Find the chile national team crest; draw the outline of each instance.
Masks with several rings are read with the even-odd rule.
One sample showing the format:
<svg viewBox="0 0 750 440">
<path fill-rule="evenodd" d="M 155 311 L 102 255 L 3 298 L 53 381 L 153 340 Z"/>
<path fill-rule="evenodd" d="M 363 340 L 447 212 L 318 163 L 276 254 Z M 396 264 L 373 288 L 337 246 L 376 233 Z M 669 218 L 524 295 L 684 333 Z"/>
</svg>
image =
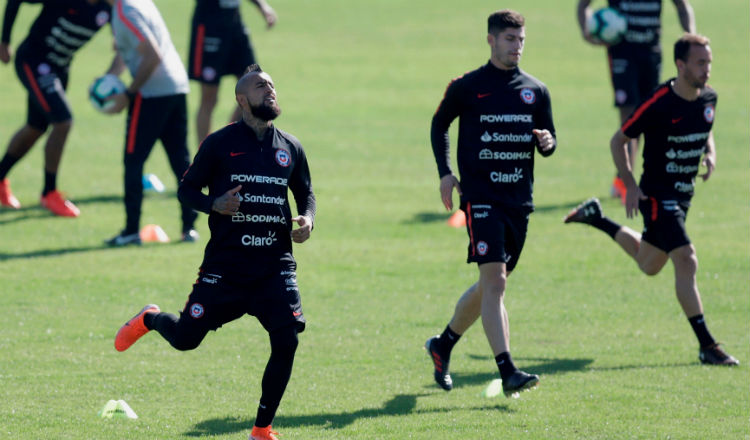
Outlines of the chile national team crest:
<svg viewBox="0 0 750 440">
<path fill-rule="evenodd" d="M 705 107 L 703 115 L 706 122 L 711 123 L 713 122 L 715 114 L 715 110 L 713 105 L 709 105 Z"/>
<path fill-rule="evenodd" d="M 523 102 L 527 104 L 532 104 L 535 102 L 536 98 L 535 94 L 533 90 L 529 88 L 523 88 L 520 92 L 520 96 Z"/>
<path fill-rule="evenodd" d="M 199 303 L 195 303 L 190 306 L 189 312 L 190 316 L 197 319 L 197 318 L 201 318 L 204 314 L 204 307 Z"/>
<path fill-rule="evenodd" d="M 483 241 L 479 241 L 476 246 L 477 252 L 480 256 L 484 256 L 486 255 L 488 251 L 488 247 L 487 243 Z"/>
<path fill-rule="evenodd" d="M 275 159 L 278 164 L 283 167 L 288 167 L 291 161 L 290 153 L 282 149 L 278 149 L 275 155 Z"/>
</svg>

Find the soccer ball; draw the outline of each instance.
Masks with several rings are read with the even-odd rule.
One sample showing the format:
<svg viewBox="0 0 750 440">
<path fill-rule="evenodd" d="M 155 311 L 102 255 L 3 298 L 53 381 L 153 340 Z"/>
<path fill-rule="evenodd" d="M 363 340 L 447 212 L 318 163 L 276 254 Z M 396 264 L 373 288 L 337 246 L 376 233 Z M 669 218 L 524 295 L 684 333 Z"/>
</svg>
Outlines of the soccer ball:
<svg viewBox="0 0 750 440">
<path fill-rule="evenodd" d="M 112 74 L 106 74 L 106 75 L 96 78 L 89 88 L 89 98 L 95 109 L 103 113 L 114 105 L 114 101 L 106 101 L 107 98 L 114 95 L 125 92 L 126 87 L 122 81 L 116 76 Z"/>
<path fill-rule="evenodd" d="M 617 44 L 623 37 L 627 29 L 627 20 L 618 11 L 612 8 L 602 8 L 597 10 L 591 15 L 587 21 L 587 29 L 590 35 L 609 45 Z"/>
</svg>

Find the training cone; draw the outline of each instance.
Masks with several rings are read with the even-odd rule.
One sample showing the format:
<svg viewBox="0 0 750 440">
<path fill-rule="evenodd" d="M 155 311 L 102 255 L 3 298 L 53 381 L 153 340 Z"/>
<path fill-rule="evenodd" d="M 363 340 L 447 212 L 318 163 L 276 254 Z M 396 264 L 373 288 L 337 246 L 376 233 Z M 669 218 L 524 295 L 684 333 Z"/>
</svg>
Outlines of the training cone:
<svg viewBox="0 0 750 440">
<path fill-rule="evenodd" d="M 482 396 L 488 398 L 495 397 L 499 395 L 502 389 L 502 379 L 493 379 L 489 384 L 482 392 Z"/>
<path fill-rule="evenodd" d="M 151 191 L 159 193 L 163 193 L 165 190 L 165 186 L 155 174 L 146 174 L 142 176 L 142 182 L 144 191 Z"/>
<path fill-rule="evenodd" d="M 141 230 L 139 234 L 142 242 L 149 242 L 168 243 L 170 240 L 165 231 L 158 225 L 150 224 L 146 224 Z"/>
<path fill-rule="evenodd" d="M 137 419 L 138 417 L 136 413 L 132 409 L 124 400 L 109 400 L 98 413 L 99 418 L 118 418 Z"/>
<path fill-rule="evenodd" d="M 447 224 L 452 227 L 457 228 L 461 228 L 466 226 L 466 222 L 465 213 L 459 209 L 447 220 Z"/>
</svg>

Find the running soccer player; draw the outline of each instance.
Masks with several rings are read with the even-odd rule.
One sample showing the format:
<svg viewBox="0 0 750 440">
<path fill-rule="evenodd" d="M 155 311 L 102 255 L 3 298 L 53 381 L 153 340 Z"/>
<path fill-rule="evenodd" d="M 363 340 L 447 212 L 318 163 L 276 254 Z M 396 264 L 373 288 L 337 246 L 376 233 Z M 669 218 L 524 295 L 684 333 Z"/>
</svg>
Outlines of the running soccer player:
<svg viewBox="0 0 750 440">
<path fill-rule="evenodd" d="M 20 209 L 20 202 L 12 193 L 7 175 L 13 166 L 30 151 L 38 139 L 51 127 L 45 146 L 44 165 L 44 184 L 40 201 L 42 206 L 57 216 L 78 217 L 80 210 L 57 190 L 57 178 L 64 146 L 72 125 L 72 111 L 66 95 L 70 64 L 74 54 L 94 36 L 98 30 L 110 21 L 109 7 L 104 0 L 8 0 L 5 10 L 0 45 L 0 60 L 5 64 L 9 63 L 13 54 L 10 44 L 11 31 L 21 3 L 43 3 L 42 9 L 32 25 L 28 35 L 18 48 L 15 59 L 16 74 L 28 92 L 26 122 L 11 138 L 5 154 L 0 162 L 0 206 Z"/>
<path fill-rule="evenodd" d="M 242 119 L 206 137 L 180 185 L 178 195 L 186 204 L 208 214 L 211 234 L 197 280 L 185 306 L 179 316 L 161 312 L 156 305 L 148 305 L 118 331 L 114 344 L 118 351 L 124 351 L 149 330 L 156 330 L 177 350 L 189 350 L 197 347 L 208 332 L 246 314 L 255 315 L 270 335 L 271 354 L 262 379 L 262 392 L 256 420 L 250 436 L 250 440 L 277 440 L 271 424 L 290 377 L 299 333 L 304 330 L 305 324 L 296 277 L 296 264 L 292 254 L 292 242 L 303 243 L 310 237 L 316 209 L 307 160 L 302 146 L 295 137 L 275 127 L 272 122 L 281 112 L 272 78 L 255 64 L 238 81 L 235 91 L 237 101 L 242 110 Z M 299 215 L 292 217 L 288 200 L 288 190 L 292 190 Z M 300 226 L 292 230 L 292 222 Z M 208 195 L 201 193 L 208 186 Z"/>
<path fill-rule="evenodd" d="M 248 30 L 242 20 L 239 7 L 240 0 L 196 0 L 192 23 L 188 72 L 189 78 L 201 82 L 201 99 L 196 116 L 196 127 L 199 144 L 210 132 L 212 114 L 217 104 L 219 83 L 222 77 L 230 74 L 239 78 L 243 73 L 246 66 L 256 63 L 255 57 Z M 277 22 L 277 15 L 265 0 L 250 0 L 260 11 L 269 29 Z M 241 111 L 237 106 L 230 120 L 235 121 L 241 117 Z"/>
<path fill-rule="evenodd" d="M 161 140 L 178 183 L 188 166 L 186 94 L 189 90 L 187 75 L 161 15 L 152 0 L 107 0 L 112 7 L 112 25 L 117 53 L 114 58 L 108 73 L 120 76 L 127 66 L 133 79 L 126 91 L 113 97 L 114 105 L 106 112 L 114 114 L 128 108 L 127 126 L 124 156 L 124 177 L 126 224 L 124 230 L 105 242 L 110 246 L 141 245 L 139 229 L 143 196 L 143 167 L 156 141 Z M 193 226 L 197 215 L 195 211 L 181 202 L 182 242 L 195 242 L 199 237 Z"/>
<path fill-rule="evenodd" d="M 633 218 L 640 209 L 644 224 L 643 234 L 639 234 L 628 227 L 620 225 L 603 215 L 599 201 L 595 198 L 586 201 L 567 215 L 565 223 L 577 222 L 590 225 L 608 234 L 638 265 L 639 269 L 648 275 L 656 275 L 670 259 L 674 267 L 677 298 L 694 331 L 700 345 L 699 358 L 702 363 L 716 365 L 739 365 L 738 361 L 720 348 L 708 330 L 704 319 L 702 303 L 696 280 L 698 262 L 695 249 L 686 232 L 685 223 L 700 163 L 706 167 L 706 173 L 701 175 L 703 181 L 708 180 L 714 171 L 716 163 L 716 150 L 712 133 L 717 95 L 707 83 L 710 75 L 712 56 L 708 38 L 695 34 L 686 34 L 674 45 L 674 57 L 678 75 L 659 86 L 655 92 L 645 100 L 615 133 L 610 142 L 614 162 L 627 187 L 626 212 L 628 218 Z M 644 134 L 643 169 L 640 184 L 636 184 L 626 143 L 640 135 Z"/>
<path fill-rule="evenodd" d="M 435 381 L 445 390 L 452 390 L 452 379 L 449 373 L 449 361 L 452 348 L 468 328 L 481 316 L 484 330 L 502 379 L 504 393 L 508 395 L 536 386 L 539 380 L 537 375 L 526 373 L 516 368 L 510 355 L 508 316 L 504 303 L 507 278 L 517 264 L 525 241 L 529 216 L 533 210 L 532 191 L 535 148 L 544 157 L 555 152 L 556 144 L 549 94 L 545 84 L 518 68 L 525 41 L 525 18 L 516 11 L 502 10 L 489 15 L 487 41 L 491 50 L 491 58 L 487 64 L 451 81 L 432 121 L 431 142 L 440 177 L 440 193 L 447 211 L 453 208 L 452 193 L 455 187 L 461 198 L 461 208 L 465 213 L 469 237 L 468 262 L 478 263 L 479 280 L 462 295 L 455 307 L 454 315 L 442 334 L 428 339 L 425 346 L 433 361 Z M 457 156 L 461 182 L 454 175 L 449 164 L 450 144 L 448 134 L 450 123 L 459 117 Z"/>
<path fill-rule="evenodd" d="M 626 18 L 628 28 L 622 42 L 607 47 L 608 62 L 614 94 L 615 106 L 619 109 L 620 123 L 624 123 L 626 119 L 641 102 L 652 93 L 659 83 L 662 58 L 662 52 L 660 40 L 662 0 L 608 0 L 608 6 L 615 9 Z M 678 13 L 680 25 L 685 32 L 694 33 L 696 28 L 693 10 L 688 0 L 672 0 Z M 592 13 L 590 6 L 592 0 L 579 0 L 577 10 L 578 23 L 584 39 L 591 44 L 600 45 L 604 44 L 589 34 L 586 25 L 587 19 Z M 626 189 L 620 175 L 616 175 L 613 180 L 611 192 L 613 197 L 619 197 L 624 205 L 626 194 Z M 632 169 L 638 150 L 638 137 L 630 140 L 628 146 Z"/>
</svg>

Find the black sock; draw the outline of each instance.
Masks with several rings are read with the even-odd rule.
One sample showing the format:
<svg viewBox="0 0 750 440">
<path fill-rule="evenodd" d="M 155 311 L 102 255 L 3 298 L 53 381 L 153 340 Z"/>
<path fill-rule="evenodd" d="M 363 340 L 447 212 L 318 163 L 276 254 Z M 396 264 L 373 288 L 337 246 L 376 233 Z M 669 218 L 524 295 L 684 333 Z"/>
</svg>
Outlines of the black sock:
<svg viewBox="0 0 750 440">
<path fill-rule="evenodd" d="M 3 180 L 7 175 L 10 170 L 20 159 L 12 156 L 10 154 L 6 153 L 2 160 L 0 162 L 0 180 Z"/>
<path fill-rule="evenodd" d="M 592 226 L 606 233 L 614 240 L 616 234 L 622 226 L 613 221 L 609 218 L 605 216 L 596 219 L 591 222 L 591 226 Z"/>
<path fill-rule="evenodd" d="M 43 196 L 48 194 L 56 189 L 56 185 L 57 173 L 55 172 L 49 172 L 45 170 L 44 177 L 44 188 L 42 194 Z"/>
<path fill-rule="evenodd" d="M 496 356 L 495 359 L 500 372 L 501 377 L 504 381 L 508 377 L 512 375 L 517 369 L 514 364 L 512 360 L 511 356 L 509 352 L 503 352 Z"/>
<path fill-rule="evenodd" d="M 461 336 L 453 331 L 448 325 L 438 339 L 438 347 L 440 350 L 443 355 L 448 358 L 455 344 L 457 343 Z"/>
<path fill-rule="evenodd" d="M 255 426 L 264 427 L 271 425 L 291 375 L 295 353 L 298 343 L 296 324 L 269 332 L 271 347 L 271 354 L 262 379 L 262 392 L 256 416 Z"/>
<path fill-rule="evenodd" d="M 705 348 L 715 344 L 715 340 L 711 335 L 707 328 L 703 315 L 699 314 L 688 319 L 696 336 L 698 339 L 701 348 Z"/>
</svg>

